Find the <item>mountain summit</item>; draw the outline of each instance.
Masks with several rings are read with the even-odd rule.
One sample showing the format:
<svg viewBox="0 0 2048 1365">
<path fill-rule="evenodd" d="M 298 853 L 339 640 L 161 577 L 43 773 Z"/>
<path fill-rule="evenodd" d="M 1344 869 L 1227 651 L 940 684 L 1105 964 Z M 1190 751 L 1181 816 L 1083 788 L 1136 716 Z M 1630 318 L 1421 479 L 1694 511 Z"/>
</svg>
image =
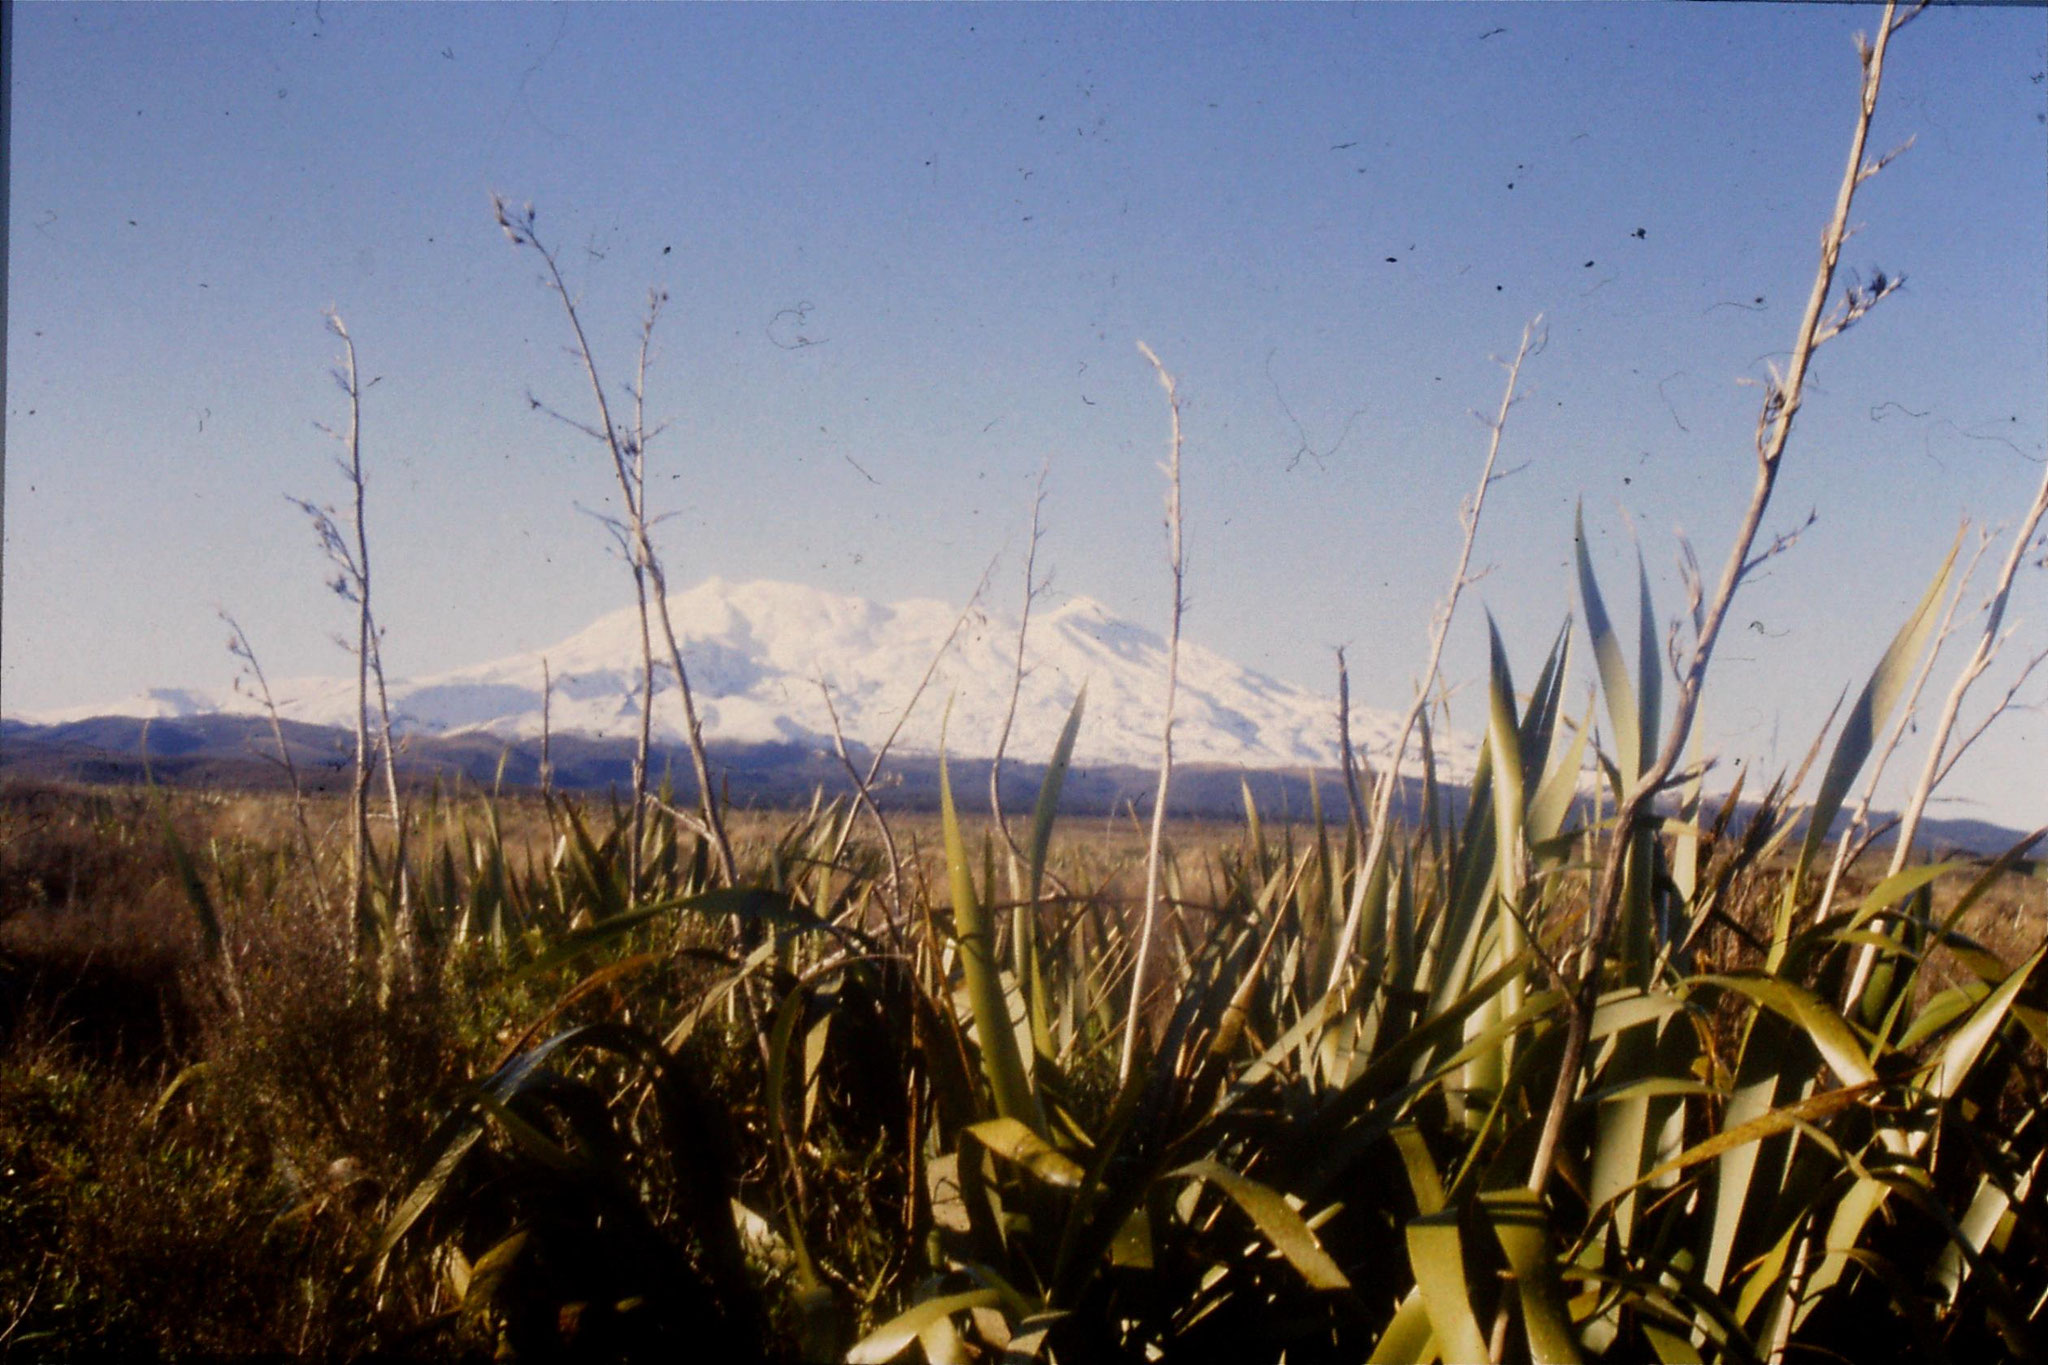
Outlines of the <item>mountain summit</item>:
<svg viewBox="0 0 2048 1365">
<path fill-rule="evenodd" d="M 832 727 L 822 681 L 848 741 L 876 746 L 888 735 L 961 613 L 957 607 L 928 598 L 885 604 L 785 582 L 730 583 L 714 578 L 670 598 L 671 612 L 708 740 L 736 744 L 787 743 L 830 746 Z M 640 668 L 638 613 L 630 607 L 611 613 L 551 648 L 390 685 L 395 726 L 402 732 L 533 738 L 542 730 L 543 658 L 552 681 L 549 722 L 556 732 L 622 739 L 636 733 Z M 1033 614 L 1009 755 L 1038 762 L 1048 757 L 1079 689 L 1087 684 L 1089 701 L 1075 753 L 1077 763 L 1151 765 L 1157 761 L 1166 677 L 1166 641 L 1158 633 L 1113 616 L 1099 602 L 1077 596 Z M 1174 732 L 1176 761 L 1267 769 L 1335 768 L 1337 744 L 1335 699 L 1256 673 L 1183 638 Z M 936 753 L 942 744 L 962 757 L 988 757 L 997 743 L 1014 678 L 1017 618 L 978 608 L 961 627 L 896 743 L 899 753 Z M 243 694 L 160 687 L 125 702 L 26 718 L 53 724 L 103 715 L 166 717 L 255 712 L 258 704 Z M 353 726 L 354 683 L 338 679 L 301 679 L 274 687 L 283 718 L 320 725 Z M 1386 759 L 1399 722 L 1387 714 L 1354 707 L 1351 730 L 1358 750 L 1376 764 Z M 684 737 L 670 669 L 656 664 L 655 738 L 679 744 Z M 1438 744 L 1445 776 L 1461 781 L 1476 757 L 1468 740 Z"/>
</svg>

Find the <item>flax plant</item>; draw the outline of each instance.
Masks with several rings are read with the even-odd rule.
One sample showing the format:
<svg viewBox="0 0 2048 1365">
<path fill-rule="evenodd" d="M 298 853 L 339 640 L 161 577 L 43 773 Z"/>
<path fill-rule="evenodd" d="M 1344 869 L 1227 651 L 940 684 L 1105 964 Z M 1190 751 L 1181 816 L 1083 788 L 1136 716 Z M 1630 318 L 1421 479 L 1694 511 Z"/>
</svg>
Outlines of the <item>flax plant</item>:
<svg viewBox="0 0 2048 1365">
<path fill-rule="evenodd" d="M 1683 755 L 1697 714 L 1708 666 L 1737 589 L 1752 572 L 1788 542 L 1783 537 L 1759 554 L 1754 549 L 1775 489 L 1792 426 L 1803 401 L 1807 373 L 1816 349 L 1846 331 L 1902 282 L 1879 276 L 1868 289 L 1851 290 L 1833 315 L 1827 309 L 1856 191 L 1890 161 L 1897 151 L 1866 163 L 1865 150 L 1891 36 L 1920 12 L 1916 7 L 1902 17 L 1887 3 L 1874 41 L 1858 41 L 1863 81 L 1850 149 L 1831 218 L 1822 234 L 1819 263 L 1786 368 L 1769 379 L 1757 425 L 1755 443 L 1756 473 L 1750 499 L 1715 589 L 1699 613 L 1691 655 L 1679 672 L 1669 726 L 1654 759 L 1632 778 L 1618 801 L 1576 961 L 1565 1042 L 1546 1116 L 1530 1165 L 1529 1186 L 1540 1197 L 1553 1176 L 1566 1115 L 1578 1086 L 1580 1068 L 1602 982 L 1600 969 L 1616 925 L 1632 845 Z M 1645 750 L 1657 744 L 1654 734 L 1643 734 Z"/>
</svg>

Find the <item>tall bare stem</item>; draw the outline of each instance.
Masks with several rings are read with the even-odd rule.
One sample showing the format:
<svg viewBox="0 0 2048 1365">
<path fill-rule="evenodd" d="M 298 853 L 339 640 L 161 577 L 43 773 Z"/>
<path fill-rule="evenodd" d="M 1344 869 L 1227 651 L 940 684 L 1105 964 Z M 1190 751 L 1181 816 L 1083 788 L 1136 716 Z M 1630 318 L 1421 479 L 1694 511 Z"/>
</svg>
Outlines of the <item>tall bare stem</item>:
<svg viewBox="0 0 2048 1365">
<path fill-rule="evenodd" d="M 1184 572 L 1181 458 L 1182 448 L 1181 408 L 1175 380 L 1149 346 L 1141 341 L 1137 347 L 1153 367 L 1167 395 L 1171 418 L 1170 455 L 1163 471 L 1167 474 L 1166 523 L 1169 535 L 1169 559 L 1173 585 L 1159 777 L 1153 806 L 1148 845 L 1142 926 L 1135 960 L 1119 1070 L 1119 1083 L 1129 1079 L 1137 1046 L 1145 995 L 1145 982 L 1158 913 L 1164 825 L 1173 763 L 1172 733 L 1177 689 L 1180 635 L 1184 604 Z"/>
<path fill-rule="evenodd" d="M 1361 922 L 1369 888 L 1390 846 L 1393 804 L 1398 790 L 1400 769 L 1407 745 L 1422 717 L 1439 676 L 1444 646 L 1463 591 L 1473 580 L 1470 564 L 1487 492 L 1496 478 L 1495 470 L 1509 412 L 1517 400 L 1520 371 L 1525 361 L 1543 346 L 1542 317 L 1536 317 L 1525 328 L 1514 359 L 1506 364 L 1508 376 L 1497 412 L 1489 424 L 1490 439 L 1477 486 L 1461 512 L 1462 542 L 1448 594 L 1433 619 L 1426 666 L 1396 736 L 1395 748 L 1375 781 L 1367 851 L 1355 881 L 1344 925 L 1339 934 L 1326 990 L 1333 992 L 1341 988 L 1351 964 L 1350 955 Z"/>
<path fill-rule="evenodd" d="M 992 821 L 1010 851 L 1013 871 L 1022 860 L 1022 853 L 1010 830 L 1001 803 L 1000 778 L 1027 668 L 1026 646 L 1032 606 L 1045 585 L 1036 576 L 1036 557 L 1042 534 L 1042 513 L 1049 460 L 1040 469 L 1034 494 L 1024 568 L 1024 586 L 1009 697 L 990 766 L 989 785 Z"/>
<path fill-rule="evenodd" d="M 1899 829 L 1888 876 L 1903 870 L 1930 797 L 1947 769 L 1948 748 L 1966 695 L 1994 660 L 2004 640 L 2002 628 L 2014 582 L 2048 509 L 2048 469 L 2044 469 L 2043 479 L 2018 526 L 1986 606 L 1983 626 L 1973 653 L 1951 687 L 1929 741 L 1924 765 Z"/>
<path fill-rule="evenodd" d="M 633 568 L 637 598 L 651 590 L 668 662 L 676 678 L 703 824 L 725 882 L 737 881 L 737 868 L 710 773 L 701 723 L 668 604 L 665 570 L 651 543 L 644 499 L 644 431 L 622 434 L 613 421 L 605 391 L 575 302 L 561 273 L 556 253 L 539 241 L 535 231 L 535 215 L 530 203 L 515 211 L 500 196 L 491 199 L 497 222 L 515 247 L 532 247 L 545 263 L 548 283 L 564 307 L 599 416 L 596 428 L 570 422 L 605 445 L 610 456 L 625 515 L 612 523 Z M 651 679 L 653 651 L 644 605 L 642 609 L 643 678 Z M 644 801 L 645 762 L 637 775 L 636 810 Z M 653 323 L 651 307 L 647 328 L 643 330 L 643 366 L 645 339 Z M 644 704 L 651 705 L 651 684 Z"/>
<path fill-rule="evenodd" d="M 372 583 L 366 515 L 366 482 L 361 459 L 360 421 L 362 392 L 354 343 L 338 313 L 329 313 L 329 325 L 345 345 L 346 383 L 351 405 L 348 470 L 354 502 L 353 528 L 355 541 L 356 585 L 360 610 L 359 663 L 365 666 L 375 694 L 386 801 L 393 828 L 393 859 L 396 906 L 393 928 L 393 946 L 402 953 L 409 950 L 410 904 L 406 822 L 395 773 L 395 750 L 386 676 L 381 657 L 382 630 L 375 623 L 371 602 Z"/>
<path fill-rule="evenodd" d="M 375 942 L 384 960 L 399 949 L 409 921 L 409 878 L 406 865 L 406 826 L 395 774 L 395 748 L 381 653 L 381 631 L 376 627 L 371 596 L 372 581 L 366 523 L 366 478 L 362 463 L 361 420 L 363 390 L 353 341 L 337 313 L 328 313 L 328 326 L 344 343 L 344 365 L 334 376 L 351 403 L 347 431 L 329 433 L 343 444 L 348 454 L 337 463 L 352 492 L 349 533 L 344 533 L 334 508 L 291 498 L 308 516 L 336 574 L 328 586 L 356 608 L 356 640 L 350 648 L 357 661 L 356 740 L 351 796 L 352 839 L 350 869 L 352 915 L 360 948 Z M 369 794 L 379 753 L 383 760 L 389 814 L 393 824 L 396 912 L 375 907 L 368 880 L 372 851 L 369 829 Z M 379 725 L 374 743 L 370 726 L 370 698 L 374 687 Z"/>
</svg>

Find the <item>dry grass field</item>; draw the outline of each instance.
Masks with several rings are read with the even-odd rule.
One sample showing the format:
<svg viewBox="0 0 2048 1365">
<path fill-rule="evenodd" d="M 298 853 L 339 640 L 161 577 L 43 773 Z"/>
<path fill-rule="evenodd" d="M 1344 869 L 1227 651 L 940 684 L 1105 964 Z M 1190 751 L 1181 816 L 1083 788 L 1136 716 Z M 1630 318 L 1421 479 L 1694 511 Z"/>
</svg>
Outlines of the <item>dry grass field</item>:
<svg viewBox="0 0 2048 1365">
<path fill-rule="evenodd" d="M 1170 825 L 1171 902 L 1143 1083 L 1117 1087 L 1114 1054 L 1147 844 L 1131 822 L 1073 821 L 1050 840 L 1030 926 L 1016 916 L 1010 857 L 985 823 L 958 832 L 1017 1026 L 1025 1113 L 1006 1113 L 983 1048 L 941 818 L 893 819 L 900 894 L 876 839 L 837 811 L 736 817 L 742 897 L 706 884 L 702 840 L 652 825 L 638 894 L 624 886 L 623 817 L 605 803 L 417 794 L 415 945 L 408 959 L 368 971 L 337 900 L 347 857 L 345 802 L 310 808 L 317 863 L 305 865 L 286 796 L 11 784 L 0 796 L 0 1218 L 0 1346 L 11 1358 L 272 1356 L 638 1359 L 687 1341 L 721 1343 L 725 1358 L 888 1358 L 892 1339 L 935 1358 L 992 1358 L 1041 1330 L 1055 1359 L 1121 1358 L 1150 1344 L 1186 1359 L 1287 1341 L 1290 1359 L 1355 1359 L 1400 1338 L 1408 1277 L 1433 1205 L 1483 1219 L 1522 1153 L 1563 1008 L 1537 990 L 1484 1029 L 1470 987 L 1443 990 L 1459 863 L 1410 863 L 1388 903 L 1378 976 L 1352 995 L 1344 1031 L 1312 982 L 1361 851 L 1341 826 Z M 1866 1249 L 1811 1305 L 1791 1338 L 1851 1356 L 1906 1329 L 1953 1357 L 2031 1350 L 2048 1272 L 2028 1178 L 2039 1159 L 2042 995 L 2030 974 L 1994 1019 L 1998 973 L 2037 956 L 2048 899 L 2038 866 L 2020 865 L 1953 915 L 1981 868 L 1939 876 L 1899 925 L 1949 925 L 1897 979 L 1890 1020 L 1834 1011 L 1768 968 L 1770 927 L 1795 868 L 1783 845 L 1749 857 L 1742 830 L 1707 836 L 1699 866 L 1726 887 L 1697 943 L 1644 992 L 1645 1067 L 1684 1093 L 1642 1113 L 1641 1170 L 1701 1151 L 1729 1130 L 1759 1034 L 1777 1025 L 1771 1064 L 1804 1079 L 1779 1094 L 1775 1162 L 1753 1170 L 1741 1246 L 1799 1235 L 1787 1194 L 1839 1203 L 1879 1179 L 1891 1201 L 1860 1235 Z M 1772 1263 L 1744 1252 L 1720 1290 L 1678 1270 L 1686 1243 L 1710 1247 L 1727 1152 L 1651 1180 L 1631 1228 L 1600 1184 L 1618 1101 L 1568 1128 L 1555 1311 L 1619 1360 L 1706 1323 L 1708 1355 L 1762 1355 L 1742 1303 Z M 1478 1238 L 1458 1245 L 1476 1318 L 1513 1309 L 1515 1242 Z M 1960 1222 L 2000 1188 L 2015 1195 L 1946 1292 L 1938 1197 Z M 1983 1021 L 1967 1083 L 1938 1096 L 1926 1065 L 1956 1056 L 1971 1021 Z M 707 1234 L 701 1180 L 714 1171 L 725 1236 Z M 1504 1072 L 1477 1066 L 1489 1046 L 1511 1053 Z"/>
</svg>

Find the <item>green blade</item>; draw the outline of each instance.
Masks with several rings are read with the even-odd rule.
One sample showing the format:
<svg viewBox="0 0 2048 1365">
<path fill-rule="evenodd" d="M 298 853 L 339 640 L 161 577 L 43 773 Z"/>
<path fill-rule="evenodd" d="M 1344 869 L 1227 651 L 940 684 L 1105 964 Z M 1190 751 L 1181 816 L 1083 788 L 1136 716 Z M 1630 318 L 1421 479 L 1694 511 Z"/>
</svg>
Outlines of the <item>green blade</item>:
<svg viewBox="0 0 2048 1365">
<path fill-rule="evenodd" d="M 1529 1188 L 1488 1191 L 1479 1199 L 1512 1269 L 1534 1365 L 1575 1364 L 1582 1359 L 1565 1302 L 1549 1221 L 1540 1196 Z"/>
<path fill-rule="evenodd" d="M 1212 1160 L 1202 1159 L 1179 1168 L 1171 1174 L 1207 1181 L 1228 1196 L 1251 1219 L 1261 1233 L 1315 1289 L 1349 1289 L 1350 1282 L 1297 1211 L 1272 1187 L 1241 1175 Z"/>
<path fill-rule="evenodd" d="M 1663 661 L 1658 642 L 1655 613 L 1645 567 L 1639 550 L 1637 555 L 1639 584 L 1639 625 L 1637 683 L 1639 689 L 1637 753 L 1641 764 L 1647 768 L 1658 748 Z"/>
<path fill-rule="evenodd" d="M 848 1365 L 882 1365 L 894 1359 L 925 1332 L 955 1313 L 979 1307 L 994 1307 L 1002 1303 L 1002 1295 L 995 1289 L 982 1289 L 923 1301 L 895 1317 L 855 1344 L 844 1358 Z"/>
<path fill-rule="evenodd" d="M 1522 748 L 1510 669 L 1496 623 L 1487 613 L 1490 649 L 1489 719 L 1488 738 L 1495 772 L 1492 787 L 1496 840 L 1497 875 L 1500 892 L 1511 904 L 1520 901 L 1524 847 L 1522 837 L 1525 795 Z"/>
<path fill-rule="evenodd" d="M 2046 946 L 2036 951 L 1985 999 L 1969 1022 L 1959 1029 L 1944 1047 L 1934 1085 L 1934 1093 L 1944 1099 L 1952 1098 L 1958 1091 L 1985 1047 L 2004 1021 L 2018 993 L 2048 950 Z"/>
<path fill-rule="evenodd" d="M 1850 787 L 1875 746 L 1887 718 L 1909 684 L 1912 673 L 1939 616 L 1938 607 L 1947 590 L 1961 540 L 1959 535 L 1916 607 L 1894 637 L 1846 719 L 1817 794 L 1799 856 L 1795 881 L 1803 878 L 1826 839 Z"/>
<path fill-rule="evenodd" d="M 1019 1166 L 1044 1183 L 1059 1188 L 1074 1188 L 1080 1185 L 1085 1175 L 1083 1167 L 1053 1147 L 1021 1121 L 1013 1118 L 998 1118 L 973 1125 L 965 1131 L 990 1151 Z"/>
<path fill-rule="evenodd" d="M 1421 1365 L 1441 1359 L 1427 1311 L 1427 1306 L 1419 1290 L 1412 1290 L 1403 1300 L 1369 1358 L 1369 1365 Z"/>
<path fill-rule="evenodd" d="M 1035 808 L 1029 850 L 1029 900 L 1035 904 L 1040 896 L 1044 871 L 1062 786 L 1067 773 L 1086 702 L 1087 687 L 1084 682 L 1078 693 L 1058 740 L 1042 781 Z"/>
<path fill-rule="evenodd" d="M 1843 1080 L 1851 1086 L 1868 1084 L 1877 1078 L 1869 1056 L 1850 1025 L 1829 1002 L 1808 989 L 1777 977 L 1732 975 L 1698 976 L 1694 984 L 1713 984 L 1747 996 L 1803 1029 L 1815 1048 Z"/>
<path fill-rule="evenodd" d="M 1485 1361 L 1491 1358 L 1472 1303 L 1465 1273 L 1462 1240 L 1455 1209 L 1411 1220 L 1405 1231 L 1411 1265 L 1427 1311 L 1429 1321 L 1446 1361 Z"/>
<path fill-rule="evenodd" d="M 1000 1116 L 1020 1119 L 1042 1134 L 1044 1122 L 1022 1062 L 996 960 L 993 925 L 974 892 L 972 867 L 966 852 L 954 802 L 942 743 L 939 770 L 943 837 L 961 961 L 980 1048 L 982 1063 Z"/>
<path fill-rule="evenodd" d="M 1628 674 L 1621 647 L 1597 584 L 1586 542 L 1582 505 L 1575 513 L 1574 542 L 1582 606 L 1613 731 L 1616 756 L 1624 785 L 1632 785 L 1642 770 L 1643 756 L 1640 740 L 1642 712 Z"/>
</svg>

